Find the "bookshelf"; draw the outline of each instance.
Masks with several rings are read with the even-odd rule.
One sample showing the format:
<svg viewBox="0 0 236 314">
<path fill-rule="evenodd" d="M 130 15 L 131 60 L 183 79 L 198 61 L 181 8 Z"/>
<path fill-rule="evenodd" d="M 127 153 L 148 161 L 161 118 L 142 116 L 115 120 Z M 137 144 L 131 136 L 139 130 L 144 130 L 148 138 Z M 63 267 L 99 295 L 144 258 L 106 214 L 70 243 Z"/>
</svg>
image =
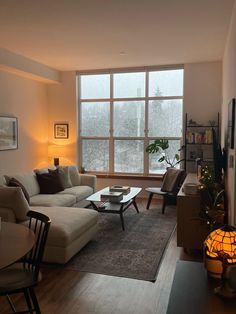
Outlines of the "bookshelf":
<svg viewBox="0 0 236 314">
<path fill-rule="evenodd" d="M 196 172 L 196 159 L 199 158 L 201 159 L 201 164 L 203 165 L 212 164 L 213 162 L 212 127 L 216 129 L 216 133 L 219 139 L 219 112 L 217 115 L 217 119 L 208 124 L 199 124 L 189 119 L 188 115 L 186 112 L 185 121 L 184 146 L 184 152 L 185 170 L 188 172 Z"/>
</svg>

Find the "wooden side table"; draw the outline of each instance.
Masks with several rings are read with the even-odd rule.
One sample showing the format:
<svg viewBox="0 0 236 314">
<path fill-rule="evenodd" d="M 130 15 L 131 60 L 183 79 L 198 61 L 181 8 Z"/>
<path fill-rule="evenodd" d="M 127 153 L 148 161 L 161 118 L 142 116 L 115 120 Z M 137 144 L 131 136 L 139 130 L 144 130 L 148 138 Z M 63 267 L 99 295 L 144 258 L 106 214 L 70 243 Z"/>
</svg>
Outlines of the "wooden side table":
<svg viewBox="0 0 236 314">
<path fill-rule="evenodd" d="M 0 241 L 0 269 L 8 266 L 12 264 L 29 252 L 34 245 L 35 241 L 35 236 L 32 230 L 25 226 L 20 224 L 11 223 L 5 222 L 1 222 Z"/>
<path fill-rule="evenodd" d="M 208 277 L 205 269 L 202 263 L 183 261 L 176 262 L 177 263 L 167 311 L 167 314 L 230 314 L 236 313 L 236 299 L 226 300 L 214 294 L 214 287 L 220 286 L 220 280 L 213 279 Z"/>
</svg>

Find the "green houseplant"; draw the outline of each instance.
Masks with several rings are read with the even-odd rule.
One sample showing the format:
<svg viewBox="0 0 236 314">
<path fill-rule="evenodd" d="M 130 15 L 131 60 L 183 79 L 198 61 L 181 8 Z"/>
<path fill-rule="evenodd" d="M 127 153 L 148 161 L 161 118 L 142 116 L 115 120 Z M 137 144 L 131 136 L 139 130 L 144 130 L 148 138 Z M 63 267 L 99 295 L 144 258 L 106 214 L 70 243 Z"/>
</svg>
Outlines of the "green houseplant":
<svg viewBox="0 0 236 314">
<path fill-rule="evenodd" d="M 146 151 L 147 152 L 150 154 L 154 154 L 155 153 L 159 155 L 160 156 L 158 160 L 158 162 L 166 162 L 168 168 L 169 167 L 174 167 L 182 161 L 184 159 L 180 159 L 180 155 L 181 154 L 177 153 L 172 157 L 172 155 L 171 157 L 168 151 L 169 145 L 169 141 L 166 139 L 156 139 L 155 141 L 147 146 Z M 178 150 L 181 151 L 182 147 Z"/>
</svg>

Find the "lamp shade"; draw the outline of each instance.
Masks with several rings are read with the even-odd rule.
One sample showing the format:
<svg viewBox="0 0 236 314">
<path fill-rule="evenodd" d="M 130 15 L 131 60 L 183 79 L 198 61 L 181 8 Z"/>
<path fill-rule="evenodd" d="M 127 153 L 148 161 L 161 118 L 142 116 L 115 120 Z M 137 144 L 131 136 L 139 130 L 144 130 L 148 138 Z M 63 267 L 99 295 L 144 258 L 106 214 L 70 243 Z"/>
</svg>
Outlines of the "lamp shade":
<svg viewBox="0 0 236 314">
<path fill-rule="evenodd" d="M 204 242 L 206 255 L 214 259 L 216 259 L 220 260 L 225 263 L 230 264 L 236 263 L 236 228 L 231 226 L 227 225 L 219 229 L 212 231 Z"/>
<path fill-rule="evenodd" d="M 66 147 L 63 145 L 49 145 L 48 148 L 48 157 L 53 157 L 51 158 L 58 157 L 66 157 Z"/>
</svg>

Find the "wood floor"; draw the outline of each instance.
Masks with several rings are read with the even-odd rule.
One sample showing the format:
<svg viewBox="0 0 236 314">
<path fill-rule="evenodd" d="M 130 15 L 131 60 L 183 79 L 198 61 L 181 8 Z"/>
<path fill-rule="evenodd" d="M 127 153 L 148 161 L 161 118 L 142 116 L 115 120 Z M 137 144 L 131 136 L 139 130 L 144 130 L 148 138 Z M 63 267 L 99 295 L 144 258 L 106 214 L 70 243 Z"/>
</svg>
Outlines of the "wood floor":
<svg viewBox="0 0 236 314">
<path fill-rule="evenodd" d="M 173 279 L 176 262 L 183 253 L 181 249 L 176 247 L 176 232 L 174 232 L 167 249 L 155 283 L 137 280 L 87 273 L 80 273 L 77 271 L 59 269 L 43 269 L 43 279 L 37 287 L 36 291 L 40 305 L 43 314 L 109 314 L 153 314 L 165 314 L 167 308 L 169 295 Z M 10 313 L 8 305 L 4 297 L 0 297 L 0 314 Z M 21 310 L 23 305 L 22 297 L 17 296 L 12 300 L 16 301 L 17 310 Z M 146 204 L 146 200 L 138 200 L 138 204 L 139 208 L 145 208 Z M 154 200 L 151 207 L 158 206 Z"/>
</svg>

